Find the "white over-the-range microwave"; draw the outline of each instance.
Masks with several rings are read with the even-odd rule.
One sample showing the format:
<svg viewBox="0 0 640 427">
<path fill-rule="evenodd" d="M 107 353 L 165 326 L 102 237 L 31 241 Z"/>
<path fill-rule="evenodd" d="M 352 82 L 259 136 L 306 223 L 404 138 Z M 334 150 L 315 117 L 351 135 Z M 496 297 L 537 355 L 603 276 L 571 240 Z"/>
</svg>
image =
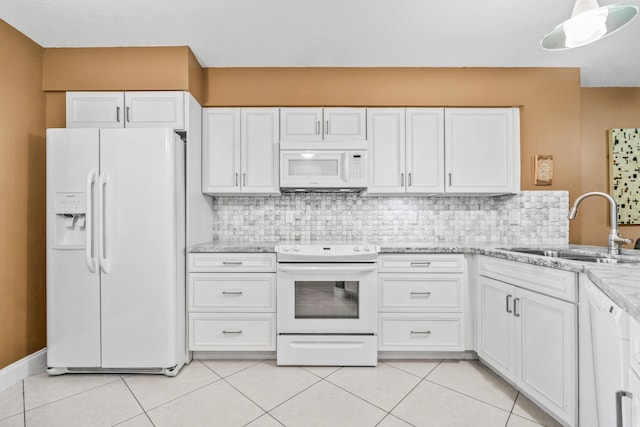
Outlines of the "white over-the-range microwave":
<svg viewBox="0 0 640 427">
<path fill-rule="evenodd" d="M 287 144 L 280 147 L 280 186 L 283 191 L 339 191 L 352 192 L 359 191 L 367 187 L 367 149 L 358 143 L 357 147 L 340 148 L 335 142 L 327 145 L 309 144 Z"/>
</svg>

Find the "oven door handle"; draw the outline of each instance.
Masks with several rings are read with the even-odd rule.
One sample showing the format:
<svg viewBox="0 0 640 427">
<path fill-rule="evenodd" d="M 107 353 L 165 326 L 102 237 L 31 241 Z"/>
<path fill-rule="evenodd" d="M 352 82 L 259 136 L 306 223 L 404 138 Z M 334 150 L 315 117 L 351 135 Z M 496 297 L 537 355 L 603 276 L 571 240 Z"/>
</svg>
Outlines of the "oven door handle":
<svg viewBox="0 0 640 427">
<path fill-rule="evenodd" d="M 347 266 L 325 266 L 321 265 L 315 266 L 289 266 L 279 265 L 278 268 L 279 271 L 288 272 L 334 272 L 345 272 L 354 273 L 367 272 L 376 271 L 376 265 L 359 266 L 355 266 L 351 265 Z"/>
</svg>

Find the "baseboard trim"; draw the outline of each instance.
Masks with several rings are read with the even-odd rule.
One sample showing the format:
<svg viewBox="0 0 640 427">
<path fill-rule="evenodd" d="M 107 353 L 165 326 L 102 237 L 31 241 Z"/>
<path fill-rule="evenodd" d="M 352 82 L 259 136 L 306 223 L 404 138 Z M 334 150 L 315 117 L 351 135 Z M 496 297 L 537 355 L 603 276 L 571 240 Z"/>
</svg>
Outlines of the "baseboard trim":
<svg viewBox="0 0 640 427">
<path fill-rule="evenodd" d="M 11 364 L 0 370 L 0 392 L 7 389 L 27 377 L 44 371 L 46 366 L 47 359 L 46 354 L 46 348 L 42 349 L 23 358 Z"/>
</svg>

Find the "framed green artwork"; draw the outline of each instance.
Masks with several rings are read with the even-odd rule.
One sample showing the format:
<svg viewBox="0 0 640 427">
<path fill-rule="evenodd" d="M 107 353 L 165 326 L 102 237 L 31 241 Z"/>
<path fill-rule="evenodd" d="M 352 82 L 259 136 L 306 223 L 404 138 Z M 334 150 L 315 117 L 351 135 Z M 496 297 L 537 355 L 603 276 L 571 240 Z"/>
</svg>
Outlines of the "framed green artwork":
<svg viewBox="0 0 640 427">
<path fill-rule="evenodd" d="M 609 164 L 610 194 L 616 201 L 618 205 L 618 224 L 640 224 L 640 128 L 620 128 L 609 130 Z"/>
</svg>

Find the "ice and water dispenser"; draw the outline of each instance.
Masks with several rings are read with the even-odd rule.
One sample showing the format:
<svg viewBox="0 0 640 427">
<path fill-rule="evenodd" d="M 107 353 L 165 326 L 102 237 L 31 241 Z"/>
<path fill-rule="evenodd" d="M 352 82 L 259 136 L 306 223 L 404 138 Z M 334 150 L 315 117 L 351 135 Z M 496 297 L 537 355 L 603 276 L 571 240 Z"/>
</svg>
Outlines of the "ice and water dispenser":
<svg viewBox="0 0 640 427">
<path fill-rule="evenodd" d="M 55 225 L 54 247 L 60 249 L 75 249 L 84 248 L 86 243 L 86 193 L 82 192 L 56 192 L 54 203 Z"/>
</svg>

